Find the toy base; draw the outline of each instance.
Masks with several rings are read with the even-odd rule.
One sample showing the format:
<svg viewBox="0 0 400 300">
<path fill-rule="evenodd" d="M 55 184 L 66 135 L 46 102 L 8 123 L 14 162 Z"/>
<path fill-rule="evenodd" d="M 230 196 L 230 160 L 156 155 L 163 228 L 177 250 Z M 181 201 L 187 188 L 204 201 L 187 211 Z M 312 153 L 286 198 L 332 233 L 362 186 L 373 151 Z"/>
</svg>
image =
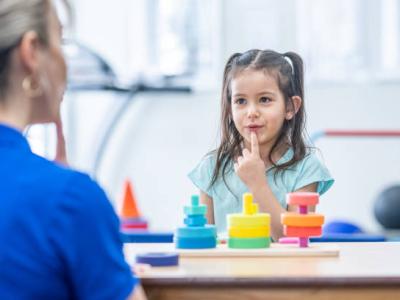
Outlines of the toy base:
<svg viewBox="0 0 400 300">
<path fill-rule="evenodd" d="M 228 248 L 226 244 L 219 244 L 216 248 L 210 249 L 176 249 L 174 244 L 125 244 L 126 249 L 129 249 L 130 253 L 147 252 L 151 252 L 157 249 L 157 251 L 164 252 L 179 253 L 180 258 L 201 257 L 282 257 L 338 257 L 340 253 L 340 250 L 338 245 L 334 243 L 310 243 L 309 247 L 305 248 L 301 248 L 297 245 L 285 245 L 272 242 L 269 248 L 257 249 L 236 249 Z"/>
</svg>

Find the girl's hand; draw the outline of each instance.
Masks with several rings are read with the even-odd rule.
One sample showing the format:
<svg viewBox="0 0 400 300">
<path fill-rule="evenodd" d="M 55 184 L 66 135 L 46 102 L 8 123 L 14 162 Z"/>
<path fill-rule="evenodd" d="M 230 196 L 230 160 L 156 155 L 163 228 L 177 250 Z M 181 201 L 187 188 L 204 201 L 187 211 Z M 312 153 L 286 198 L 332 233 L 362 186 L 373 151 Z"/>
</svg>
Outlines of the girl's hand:
<svg viewBox="0 0 400 300">
<path fill-rule="evenodd" d="M 234 170 L 241 180 L 245 183 L 247 187 L 251 190 L 255 187 L 262 185 L 266 183 L 265 167 L 265 163 L 260 157 L 258 141 L 256 134 L 257 133 L 251 132 L 251 152 L 247 149 L 243 149 L 243 155 L 238 157 L 237 161 L 234 165 Z"/>
<path fill-rule="evenodd" d="M 63 165 L 68 166 L 66 150 L 65 140 L 64 136 L 62 122 L 60 117 L 56 122 L 55 120 L 56 132 L 57 139 L 56 146 L 56 150 L 55 161 Z"/>
</svg>

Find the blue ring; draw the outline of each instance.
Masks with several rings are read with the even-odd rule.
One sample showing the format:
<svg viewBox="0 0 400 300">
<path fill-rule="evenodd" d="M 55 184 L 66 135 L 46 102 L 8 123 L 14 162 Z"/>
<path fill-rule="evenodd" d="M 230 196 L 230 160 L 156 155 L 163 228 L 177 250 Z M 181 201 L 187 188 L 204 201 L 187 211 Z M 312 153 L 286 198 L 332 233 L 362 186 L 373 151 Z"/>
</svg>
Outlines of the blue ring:
<svg viewBox="0 0 400 300">
<path fill-rule="evenodd" d="M 139 263 L 148 264 L 152 266 L 177 266 L 179 262 L 179 255 L 175 253 L 145 253 L 143 254 L 137 254 L 136 257 L 136 262 Z"/>
<path fill-rule="evenodd" d="M 178 227 L 175 235 L 181 238 L 199 238 L 216 237 L 217 234 L 216 229 L 214 225 L 207 225 L 203 227 Z"/>
<path fill-rule="evenodd" d="M 193 216 L 189 216 L 184 219 L 184 224 L 190 227 L 199 227 L 203 226 L 207 224 L 207 219 L 202 215 L 191 215 Z"/>
<path fill-rule="evenodd" d="M 193 238 L 177 237 L 176 237 L 175 244 L 177 249 L 203 249 L 216 248 L 216 237 Z"/>
</svg>

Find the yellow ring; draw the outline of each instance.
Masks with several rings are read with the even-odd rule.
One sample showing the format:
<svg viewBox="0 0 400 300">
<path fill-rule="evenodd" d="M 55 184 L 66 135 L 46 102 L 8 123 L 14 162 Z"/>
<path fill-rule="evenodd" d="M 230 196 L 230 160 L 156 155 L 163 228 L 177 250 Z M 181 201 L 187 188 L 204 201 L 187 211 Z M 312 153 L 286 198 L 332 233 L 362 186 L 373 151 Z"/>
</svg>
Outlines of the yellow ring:
<svg viewBox="0 0 400 300">
<path fill-rule="evenodd" d="M 253 215 L 235 214 L 231 214 L 227 216 L 227 221 L 228 227 L 266 227 L 270 226 L 271 221 L 270 220 L 270 215 L 266 213 L 260 213 Z"/>
<path fill-rule="evenodd" d="M 262 227 L 250 227 L 245 228 L 241 227 L 232 227 L 228 229 L 228 231 L 229 237 L 236 238 L 253 238 L 270 237 L 270 227 L 268 226 L 264 226 Z"/>
</svg>

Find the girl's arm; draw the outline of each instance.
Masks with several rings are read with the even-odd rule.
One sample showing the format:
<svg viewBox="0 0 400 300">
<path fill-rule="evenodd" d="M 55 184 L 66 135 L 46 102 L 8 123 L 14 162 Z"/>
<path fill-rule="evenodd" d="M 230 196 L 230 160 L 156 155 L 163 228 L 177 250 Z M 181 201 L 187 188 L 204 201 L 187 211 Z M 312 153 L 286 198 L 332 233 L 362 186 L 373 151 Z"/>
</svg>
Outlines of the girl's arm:
<svg viewBox="0 0 400 300">
<path fill-rule="evenodd" d="M 254 197 L 256 203 L 258 203 L 260 212 L 265 212 L 271 214 L 271 236 L 276 241 L 283 236 L 283 226 L 281 223 L 281 214 L 287 212 L 286 208 L 281 207 L 279 202 L 273 193 L 268 183 L 265 172 L 265 165 L 260 156 L 257 138 L 255 133 L 251 133 L 251 152 L 245 148 L 243 151 L 243 156 L 239 157 L 237 162 L 234 165 L 235 172 L 247 186 Z M 304 192 L 315 192 L 318 184 L 314 183 L 297 190 Z M 294 207 L 289 207 L 288 212 L 295 209 Z M 315 210 L 314 206 L 310 210 L 311 211 Z"/>
<path fill-rule="evenodd" d="M 281 214 L 287 211 L 283 208 L 282 208 L 279 202 L 276 198 L 269 186 L 266 180 L 261 184 L 249 185 L 248 187 L 250 191 L 254 196 L 254 200 L 259 206 L 259 211 L 269 213 L 271 216 L 271 236 L 275 242 L 276 241 L 283 236 L 283 227 L 281 223 Z"/>
<path fill-rule="evenodd" d="M 214 216 L 213 203 L 213 199 L 208 195 L 202 191 L 200 189 L 200 201 L 201 203 L 206 205 L 207 207 L 207 211 L 206 216 L 208 225 L 209 224 L 215 224 Z"/>
</svg>

